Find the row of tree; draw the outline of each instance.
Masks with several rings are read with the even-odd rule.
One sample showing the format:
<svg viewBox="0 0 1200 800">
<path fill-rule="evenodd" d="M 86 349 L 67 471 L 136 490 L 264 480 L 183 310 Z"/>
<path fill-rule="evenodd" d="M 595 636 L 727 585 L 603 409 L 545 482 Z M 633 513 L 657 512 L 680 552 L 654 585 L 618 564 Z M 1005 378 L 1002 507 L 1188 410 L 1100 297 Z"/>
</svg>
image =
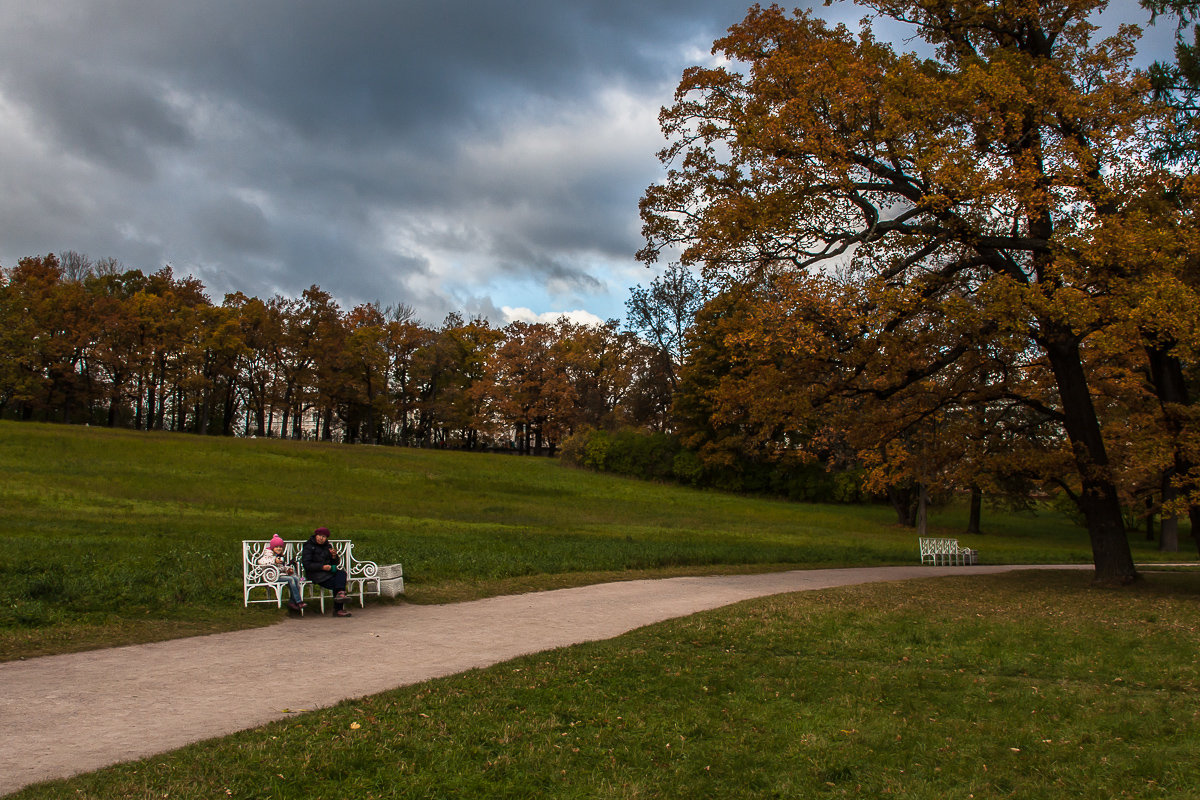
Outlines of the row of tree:
<svg viewBox="0 0 1200 800">
<path fill-rule="evenodd" d="M 0 413 L 3 417 L 218 434 L 317 438 L 338 441 L 552 452 L 561 438 L 581 427 L 637 426 L 660 429 L 665 425 L 673 372 L 663 364 L 662 353 L 616 323 L 586 327 L 561 318 L 556 324 L 514 322 L 502 328 L 452 313 L 439 328 L 426 327 L 414 320 L 410 309 L 362 305 L 343 312 L 327 293 L 314 285 L 299 298 L 259 299 L 236 293 L 214 306 L 197 279 L 176 277 L 169 268 L 149 275 L 67 252 L 61 260 L 53 255 L 25 258 L 11 269 L 0 269 Z"/>
</svg>

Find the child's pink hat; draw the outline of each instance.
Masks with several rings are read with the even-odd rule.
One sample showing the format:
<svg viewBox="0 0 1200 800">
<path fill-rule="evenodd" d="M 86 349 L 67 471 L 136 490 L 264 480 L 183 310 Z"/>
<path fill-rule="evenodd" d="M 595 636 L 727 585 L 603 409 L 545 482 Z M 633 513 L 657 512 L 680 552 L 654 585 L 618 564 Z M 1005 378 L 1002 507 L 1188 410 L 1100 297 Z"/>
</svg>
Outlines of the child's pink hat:
<svg viewBox="0 0 1200 800">
<path fill-rule="evenodd" d="M 272 549 L 286 545 L 284 541 L 279 535 L 274 535 L 270 541 L 269 546 Z"/>
</svg>

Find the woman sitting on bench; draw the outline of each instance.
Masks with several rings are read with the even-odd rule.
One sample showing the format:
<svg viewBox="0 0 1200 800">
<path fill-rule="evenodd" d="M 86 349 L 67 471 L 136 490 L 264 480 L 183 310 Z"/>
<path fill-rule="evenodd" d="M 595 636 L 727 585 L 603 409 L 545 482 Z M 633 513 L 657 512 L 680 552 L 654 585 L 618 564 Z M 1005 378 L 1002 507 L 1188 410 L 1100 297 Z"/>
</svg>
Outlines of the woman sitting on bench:
<svg viewBox="0 0 1200 800">
<path fill-rule="evenodd" d="M 347 572 L 337 566 L 339 558 L 336 549 L 328 543 L 330 532 L 327 528 L 321 527 L 316 529 L 312 537 L 302 547 L 301 561 L 305 570 L 307 579 L 334 593 L 334 617 L 348 617 L 352 614 L 343 607 L 346 599 Z"/>
</svg>

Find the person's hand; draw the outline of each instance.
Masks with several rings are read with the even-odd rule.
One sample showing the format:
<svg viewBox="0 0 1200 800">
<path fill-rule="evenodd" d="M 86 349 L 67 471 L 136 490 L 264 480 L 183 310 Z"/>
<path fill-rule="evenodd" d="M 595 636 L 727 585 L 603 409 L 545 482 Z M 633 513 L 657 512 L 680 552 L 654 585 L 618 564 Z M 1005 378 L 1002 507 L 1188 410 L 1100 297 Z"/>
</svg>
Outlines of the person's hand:
<svg viewBox="0 0 1200 800">
<path fill-rule="evenodd" d="M 332 569 L 331 565 L 326 564 L 328 565 L 323 565 L 323 570 L 327 571 L 331 571 Z"/>
</svg>

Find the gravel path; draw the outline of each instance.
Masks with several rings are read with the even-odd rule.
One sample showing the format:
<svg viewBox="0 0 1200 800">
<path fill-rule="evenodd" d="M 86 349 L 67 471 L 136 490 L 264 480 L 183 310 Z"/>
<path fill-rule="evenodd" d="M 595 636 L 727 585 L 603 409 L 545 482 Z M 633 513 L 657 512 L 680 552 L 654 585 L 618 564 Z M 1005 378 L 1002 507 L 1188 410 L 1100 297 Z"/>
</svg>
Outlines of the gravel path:
<svg viewBox="0 0 1200 800">
<path fill-rule="evenodd" d="M 649 624 L 761 596 L 863 583 L 949 575 L 984 574 L 1039 567 L 997 566 L 945 567 L 916 566 L 792 571 L 769 574 L 640 580 L 493 598 L 445 606 L 368 606 L 347 620 L 312 614 L 265 628 L 0 664 L 0 795 L 33 783 L 67 776 L 168 751 L 196 741 L 221 736 L 276 720 L 290 712 L 313 709 L 553 648 L 612 637 Z M 318 671 L 325 679 L 318 682 L 287 679 Z M 319 656 L 305 651 L 306 641 L 320 641 Z M 346 653 L 344 658 L 329 658 L 328 653 Z"/>
</svg>

